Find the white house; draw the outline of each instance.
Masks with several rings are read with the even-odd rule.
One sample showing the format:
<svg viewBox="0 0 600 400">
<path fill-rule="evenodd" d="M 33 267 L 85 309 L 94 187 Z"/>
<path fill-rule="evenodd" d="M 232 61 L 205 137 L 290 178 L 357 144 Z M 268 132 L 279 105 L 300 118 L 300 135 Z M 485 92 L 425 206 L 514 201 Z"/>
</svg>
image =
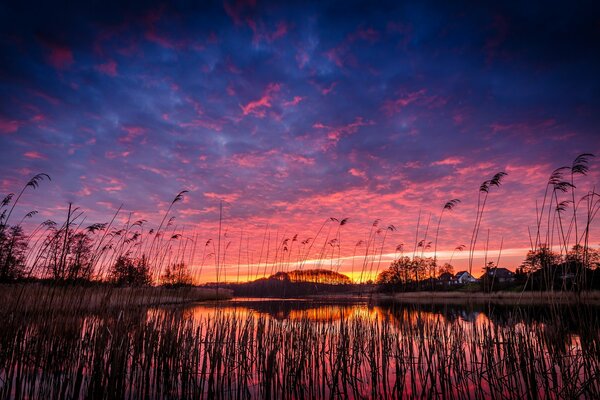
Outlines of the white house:
<svg viewBox="0 0 600 400">
<path fill-rule="evenodd" d="M 474 277 L 467 271 L 460 271 L 455 274 L 454 278 L 456 282 L 456 283 L 461 284 L 473 283 L 479 281 Z"/>
</svg>

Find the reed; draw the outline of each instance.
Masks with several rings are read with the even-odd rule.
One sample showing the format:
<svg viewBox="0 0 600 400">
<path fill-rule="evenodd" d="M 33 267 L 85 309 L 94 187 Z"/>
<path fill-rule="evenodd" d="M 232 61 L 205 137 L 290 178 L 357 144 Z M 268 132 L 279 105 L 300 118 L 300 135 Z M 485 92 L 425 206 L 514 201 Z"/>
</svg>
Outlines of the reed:
<svg viewBox="0 0 600 400">
<path fill-rule="evenodd" d="M 1 314 L 4 329 L 0 333 L 0 398 L 115 398 L 315 398 L 410 398 L 439 397 L 480 399 L 514 397 L 597 398 L 600 394 L 600 372 L 598 315 L 594 309 L 580 308 L 573 317 L 581 329 L 576 339 L 567 334 L 569 328 L 559 314 L 551 311 L 544 322 L 531 321 L 517 307 L 500 321 L 485 319 L 474 322 L 452 319 L 413 306 L 395 308 L 373 314 L 365 313 L 314 320 L 305 315 L 298 319 L 277 320 L 262 314 L 246 314 L 239 311 L 216 311 L 198 318 L 182 309 L 131 310 L 125 313 L 104 311 L 98 314 L 72 313 L 59 314 L 31 313 L 25 315 Z"/>
</svg>

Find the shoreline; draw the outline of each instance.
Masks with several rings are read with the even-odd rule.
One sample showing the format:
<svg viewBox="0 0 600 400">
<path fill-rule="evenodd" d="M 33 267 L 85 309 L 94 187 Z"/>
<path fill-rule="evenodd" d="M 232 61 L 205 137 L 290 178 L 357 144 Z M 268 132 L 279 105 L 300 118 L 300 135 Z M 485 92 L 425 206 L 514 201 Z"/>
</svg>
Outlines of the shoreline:
<svg viewBox="0 0 600 400">
<path fill-rule="evenodd" d="M 588 291 L 579 293 L 569 292 L 504 292 L 500 291 L 491 293 L 477 292 L 412 292 L 386 293 L 374 293 L 372 298 L 378 300 L 385 300 L 403 303 L 430 304 L 465 304 L 474 303 L 478 304 L 487 303 L 511 305 L 544 305 L 567 304 L 581 304 L 600 305 L 600 291 Z"/>
<path fill-rule="evenodd" d="M 346 303 L 381 301 L 387 301 L 408 304 L 450 304 L 454 305 L 471 304 L 526 305 L 562 305 L 579 304 L 600 305 L 600 291 L 587 291 L 579 294 L 571 292 L 504 292 L 500 291 L 488 293 L 484 292 L 428 291 L 420 292 L 374 293 L 331 293 L 313 294 L 304 296 L 284 297 L 249 297 L 245 296 L 233 297 L 230 301 L 235 302 L 258 301 L 281 301 L 285 302 L 304 301 Z"/>
<path fill-rule="evenodd" d="M 124 287 L 72 286 L 54 286 L 36 283 L 0 284 L 0 312 L 13 311 L 57 310 L 74 311 L 96 311 L 101 310 L 188 304 L 233 299 L 231 290 L 196 287 L 169 288 L 165 287 Z"/>
</svg>

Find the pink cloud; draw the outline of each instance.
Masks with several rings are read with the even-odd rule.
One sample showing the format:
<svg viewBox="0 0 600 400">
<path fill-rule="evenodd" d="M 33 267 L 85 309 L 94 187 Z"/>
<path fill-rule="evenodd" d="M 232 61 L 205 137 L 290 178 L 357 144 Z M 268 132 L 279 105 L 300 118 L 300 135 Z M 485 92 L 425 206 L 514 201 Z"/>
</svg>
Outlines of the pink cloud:
<svg viewBox="0 0 600 400">
<path fill-rule="evenodd" d="M 152 9 L 143 17 L 143 21 L 147 28 L 144 34 L 145 39 L 160 46 L 171 49 L 182 49 L 186 44 L 184 41 L 177 41 L 165 35 L 158 32 L 155 24 L 160 21 L 163 16 L 164 10 L 164 6 L 160 6 L 159 8 Z"/>
<path fill-rule="evenodd" d="M 310 60 L 310 56 L 306 50 L 300 48 L 297 52 L 296 55 L 296 61 L 299 68 L 302 69 L 307 65 Z"/>
<path fill-rule="evenodd" d="M 266 159 L 266 154 L 245 153 L 243 154 L 236 154 L 231 157 L 231 160 L 239 166 L 246 168 L 254 168 L 262 164 Z"/>
<path fill-rule="evenodd" d="M 102 186 L 102 190 L 109 192 L 117 192 L 123 190 L 126 186 L 124 182 L 116 178 L 107 176 L 99 176 L 94 179 L 98 187 Z"/>
<path fill-rule="evenodd" d="M 245 105 L 240 105 L 244 116 L 252 114 L 260 118 L 264 117 L 266 113 L 264 109 L 272 106 L 271 102 L 275 93 L 279 92 L 281 87 L 280 84 L 274 83 L 270 83 L 267 87 L 263 95 L 259 100 L 251 101 Z"/>
<path fill-rule="evenodd" d="M 413 103 L 425 97 L 426 92 L 425 88 L 420 90 L 415 92 L 411 92 L 397 98 L 393 100 L 388 100 L 384 103 L 382 108 L 387 115 L 391 115 L 397 113 L 402 109 Z"/>
<path fill-rule="evenodd" d="M 546 134 L 555 130 L 558 126 L 556 120 L 552 118 L 543 120 L 510 122 L 494 122 L 490 124 L 491 136 L 499 134 L 506 135 L 517 135 L 521 138 L 524 139 L 527 144 L 534 144 L 539 142 L 544 136 L 539 135 L 544 132 Z"/>
<path fill-rule="evenodd" d="M 262 23 L 258 25 L 252 20 L 248 19 L 247 22 L 250 27 L 254 32 L 253 41 L 254 44 L 257 44 L 263 41 L 271 43 L 283 37 L 287 34 L 289 27 L 285 22 L 281 21 L 277 24 L 275 31 L 269 31 L 264 27 Z"/>
<path fill-rule="evenodd" d="M 49 95 L 41 91 L 37 90 L 32 90 L 31 93 L 35 96 L 39 97 L 43 99 L 49 103 L 53 105 L 57 105 L 61 103 L 61 101 L 57 98 Z"/>
<path fill-rule="evenodd" d="M 105 186 L 103 189 L 106 191 L 110 192 L 121 191 L 125 187 L 124 183 L 116 179 L 111 179 L 109 182 L 109 186 Z"/>
<path fill-rule="evenodd" d="M 242 73 L 242 70 L 232 62 L 230 58 L 228 58 L 225 63 L 225 68 L 226 68 L 228 72 L 238 75 Z"/>
<path fill-rule="evenodd" d="M 356 31 L 348 35 L 345 40 L 341 42 L 338 46 L 332 48 L 325 53 L 325 56 L 338 67 L 342 68 L 348 65 L 352 67 L 357 67 L 358 63 L 356 57 L 351 52 L 351 45 L 355 42 L 360 40 L 372 43 L 379 39 L 379 33 L 371 28 L 361 28 Z"/>
<path fill-rule="evenodd" d="M 362 178 L 366 179 L 367 176 L 366 175 L 365 171 L 360 170 L 355 168 L 352 168 L 348 170 L 348 173 L 353 176 Z"/>
<path fill-rule="evenodd" d="M 114 60 L 110 60 L 105 63 L 101 64 L 100 64 L 95 67 L 97 71 L 98 71 L 104 74 L 114 77 L 117 75 L 117 64 Z"/>
<path fill-rule="evenodd" d="M 556 125 L 556 120 L 551 118 L 546 120 L 531 122 L 518 122 L 514 123 L 510 122 L 509 123 L 495 122 L 489 125 L 493 133 L 497 133 L 503 131 L 509 130 L 514 131 L 530 131 L 538 129 L 548 128 L 552 127 Z"/>
<path fill-rule="evenodd" d="M 432 166 L 443 166 L 448 165 L 452 166 L 460 164 L 463 162 L 463 159 L 459 157 L 449 157 L 444 159 L 437 161 L 431 163 Z"/>
<path fill-rule="evenodd" d="M 177 124 L 183 128 L 204 128 L 213 130 L 219 132 L 221 132 L 225 124 L 225 122 L 221 120 L 217 120 L 208 118 L 204 118 L 202 119 L 195 119 L 189 122 L 184 122 Z"/>
<path fill-rule="evenodd" d="M 108 159 L 114 159 L 120 157 L 124 158 L 128 157 L 131 153 L 130 151 L 118 152 L 109 151 L 105 153 L 105 157 Z"/>
<path fill-rule="evenodd" d="M 349 65 L 353 67 L 357 66 L 357 62 L 356 57 L 349 52 L 348 48 L 344 45 L 340 45 L 331 49 L 325 53 L 325 56 L 338 67 L 342 69 L 345 65 Z"/>
<path fill-rule="evenodd" d="M 61 70 L 67 69 L 73 64 L 74 60 L 72 51 L 68 47 L 60 45 L 47 43 L 46 45 L 48 53 L 47 54 L 47 59 L 48 63 L 56 69 Z"/>
<path fill-rule="evenodd" d="M 276 159 L 276 161 L 285 165 L 292 164 L 314 165 L 315 160 L 312 158 L 298 154 L 288 153 L 282 153 L 273 149 L 266 152 L 260 153 L 257 152 L 236 154 L 231 157 L 232 161 L 238 166 L 246 168 L 256 168 L 261 166 L 268 160 L 271 165 Z M 281 166 L 278 168 L 286 168 Z"/>
<path fill-rule="evenodd" d="M 118 208 L 118 206 L 114 206 L 116 205 L 110 202 L 100 201 L 99 200 L 96 204 L 102 207 L 110 210 L 114 210 Z"/>
<path fill-rule="evenodd" d="M 158 175 L 165 177 L 168 177 L 169 175 L 166 171 L 150 166 L 141 164 L 137 166 L 139 167 L 138 168 L 142 170 L 151 172 Z"/>
<path fill-rule="evenodd" d="M 226 91 L 228 95 L 232 97 L 236 95 L 236 92 L 233 86 L 231 84 L 227 86 Z"/>
<path fill-rule="evenodd" d="M 294 96 L 294 98 L 293 99 L 289 101 L 285 101 L 283 104 L 284 107 L 290 107 L 298 105 L 298 104 L 306 98 L 299 96 Z"/>
<path fill-rule="evenodd" d="M 90 196 L 93 192 L 92 188 L 84 184 L 81 189 L 80 191 L 76 192 L 76 195 L 79 196 L 85 197 Z"/>
<path fill-rule="evenodd" d="M 462 125 L 465 120 L 466 116 L 464 112 L 461 112 L 459 111 L 455 113 L 454 114 L 452 117 L 453 120 L 456 125 Z"/>
<path fill-rule="evenodd" d="M 203 108 L 201 104 L 197 100 L 190 96 L 186 96 L 185 98 L 186 102 L 187 102 L 192 105 L 193 108 L 197 115 L 201 115 L 204 114 Z M 178 91 L 179 91 L 179 86 L 175 84 L 173 84 L 173 90 Z"/>
<path fill-rule="evenodd" d="M 233 21 L 235 25 L 239 26 L 246 24 L 253 32 L 253 37 L 252 41 L 255 45 L 263 41 L 269 43 L 271 43 L 285 36 L 290 28 L 284 21 L 279 21 L 274 29 L 268 29 L 262 21 L 255 19 L 253 11 L 256 6 L 256 0 L 238 0 L 233 2 L 225 1 L 223 5 L 226 13 Z"/>
<path fill-rule="evenodd" d="M 0 132 L 7 134 L 17 132 L 21 124 L 19 121 L 15 120 L 10 120 L 0 117 Z"/>
<path fill-rule="evenodd" d="M 226 14 L 230 16 L 233 21 L 235 25 L 241 25 L 246 18 L 246 14 L 248 14 L 256 5 L 256 0 L 236 0 L 232 2 L 226 0 L 223 4 Z"/>
<path fill-rule="evenodd" d="M 240 196 L 240 194 L 236 193 L 223 193 L 221 194 L 213 192 L 207 192 L 203 195 L 207 198 L 217 200 L 222 200 L 226 202 L 231 203 L 237 200 Z"/>
<path fill-rule="evenodd" d="M 287 161 L 291 161 L 297 163 L 308 165 L 314 165 L 315 163 L 315 159 L 313 158 L 308 157 L 296 154 L 285 154 L 284 157 Z"/>
<path fill-rule="evenodd" d="M 126 132 L 126 135 L 122 136 L 118 139 L 120 143 L 130 143 L 136 138 L 144 134 L 146 130 L 142 127 L 136 126 L 122 126 L 121 129 Z"/>
<path fill-rule="evenodd" d="M 383 112 L 388 116 L 394 115 L 406 107 L 412 105 L 416 105 L 432 109 L 438 108 L 443 106 L 447 103 L 447 99 L 436 95 L 427 95 L 427 92 L 424 88 L 418 91 L 405 93 L 395 99 L 385 101 L 382 106 Z"/>
<path fill-rule="evenodd" d="M 46 159 L 48 158 L 44 155 L 36 151 L 27 151 L 29 152 L 25 152 L 24 155 L 26 158 L 33 159 Z"/>
<path fill-rule="evenodd" d="M 353 122 L 345 125 L 335 127 L 333 126 L 329 126 L 319 122 L 313 124 L 313 128 L 326 131 L 326 139 L 325 143 L 321 143 L 320 146 L 322 151 L 326 151 L 331 147 L 335 146 L 343 136 L 350 135 L 357 132 L 360 127 L 371 125 L 374 125 L 374 122 L 369 120 L 365 121 L 362 117 L 357 117 Z"/>
<path fill-rule="evenodd" d="M 338 82 L 333 82 L 330 86 L 322 89 L 321 92 L 323 95 L 327 95 L 332 92 L 335 88 L 337 86 Z"/>
</svg>

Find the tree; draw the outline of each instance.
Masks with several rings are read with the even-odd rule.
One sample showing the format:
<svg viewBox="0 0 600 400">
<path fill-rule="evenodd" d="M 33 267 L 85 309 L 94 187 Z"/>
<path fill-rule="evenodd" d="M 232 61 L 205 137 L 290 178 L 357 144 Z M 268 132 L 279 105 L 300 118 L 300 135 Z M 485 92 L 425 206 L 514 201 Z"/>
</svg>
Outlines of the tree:
<svg viewBox="0 0 600 400">
<path fill-rule="evenodd" d="M 489 261 L 483 268 L 484 274 L 485 274 L 497 268 L 497 266 L 494 261 Z"/>
<path fill-rule="evenodd" d="M 192 285 L 192 277 L 186 264 L 182 262 L 167 266 L 166 272 L 161 276 L 161 281 L 163 285 L 170 286 L 187 286 Z"/>
<path fill-rule="evenodd" d="M 377 278 L 376 281 L 377 284 L 396 284 L 405 283 L 409 281 L 409 276 L 411 272 L 411 266 L 412 260 L 408 257 L 401 257 L 398 259 L 393 261 L 388 268 L 380 273 Z"/>
<path fill-rule="evenodd" d="M 425 277 L 428 271 L 432 271 L 435 265 L 435 261 L 432 257 L 426 258 L 416 257 L 412 259 L 408 257 L 402 257 L 393 261 L 389 267 L 378 275 L 377 280 L 377 284 L 396 284 L 414 282 L 419 282 Z"/>
<path fill-rule="evenodd" d="M 27 247 L 27 240 L 22 228 L 19 226 L 0 226 L 0 282 L 11 281 L 22 277 L 24 272 Z"/>
<path fill-rule="evenodd" d="M 47 246 L 45 246 L 45 259 L 48 261 L 46 267 L 54 280 L 62 281 L 67 280 L 89 280 L 92 274 L 93 254 L 92 248 L 93 244 L 92 238 L 85 232 L 80 232 L 74 233 L 69 229 L 63 228 L 58 230 L 52 230 L 46 240 Z"/>
<path fill-rule="evenodd" d="M 548 247 L 542 246 L 536 251 L 530 250 L 527 254 L 526 258 L 523 262 L 521 266 L 522 270 L 528 273 L 532 273 L 536 271 L 542 269 L 546 269 L 558 265 L 561 261 L 561 256 L 558 254 L 550 250 Z"/>
<path fill-rule="evenodd" d="M 348 284 L 352 283 L 351 279 L 347 276 L 338 272 L 324 269 L 309 269 L 305 270 L 295 270 L 287 272 L 279 272 L 270 276 L 270 279 L 274 279 L 292 282 L 306 282 L 326 284 Z"/>
<path fill-rule="evenodd" d="M 70 280 L 78 280 L 82 279 L 87 280 L 91 279 L 92 269 L 92 240 L 86 233 L 80 232 L 71 237 L 69 244 L 68 254 L 66 262 L 68 267 L 66 269 L 67 273 L 66 279 Z"/>
<path fill-rule="evenodd" d="M 577 244 L 566 254 L 565 260 L 568 264 L 581 265 L 586 268 L 595 269 L 600 266 L 600 251 L 589 247 L 585 248 L 582 246 Z"/>
<path fill-rule="evenodd" d="M 435 261 L 432 257 L 424 258 L 420 257 L 416 257 L 412 260 L 411 267 L 411 272 L 415 277 L 415 281 L 417 282 L 421 281 L 424 276 L 429 272 L 435 270 Z"/>
<path fill-rule="evenodd" d="M 438 273 L 438 277 L 445 273 L 454 274 L 454 268 L 451 264 L 447 263 L 446 262 L 443 266 L 439 267 Z"/>
<path fill-rule="evenodd" d="M 563 288 L 566 288 L 566 277 L 564 267 L 562 263 L 562 257 L 546 246 L 542 246 L 536 251 L 529 251 L 520 269 L 531 277 L 530 284 L 532 288 L 537 288 L 545 290 L 554 289 L 557 285 L 557 280 L 562 274 L 564 278 L 562 284 Z"/>
<path fill-rule="evenodd" d="M 110 272 L 110 277 L 116 284 L 130 286 L 141 286 L 150 284 L 151 280 L 147 258 L 144 256 L 138 259 L 133 259 L 125 255 L 123 255 L 118 257 Z"/>
</svg>

